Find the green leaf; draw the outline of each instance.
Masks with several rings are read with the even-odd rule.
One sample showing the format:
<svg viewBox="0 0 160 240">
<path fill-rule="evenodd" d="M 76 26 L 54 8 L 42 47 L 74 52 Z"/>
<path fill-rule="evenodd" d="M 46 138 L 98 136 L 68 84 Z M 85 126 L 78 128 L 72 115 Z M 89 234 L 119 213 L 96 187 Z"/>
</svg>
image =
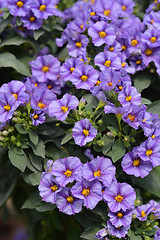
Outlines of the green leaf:
<svg viewBox="0 0 160 240">
<path fill-rule="evenodd" d="M 34 186 L 41 184 L 40 183 L 41 176 L 41 172 L 36 172 L 29 175 L 29 177 L 30 183 Z"/>
<path fill-rule="evenodd" d="M 26 39 L 22 38 L 19 36 L 15 36 L 15 37 L 7 39 L 4 40 L 0 45 L 0 47 L 13 45 L 17 46 L 21 46 L 19 45 L 26 43 L 33 45 L 31 46 L 34 47 L 33 43 Z"/>
<path fill-rule="evenodd" d="M 141 98 L 142 102 L 141 100 L 142 104 L 143 104 L 147 105 L 152 103 L 150 100 L 145 98 Z"/>
<path fill-rule="evenodd" d="M 150 174 L 144 178 L 143 179 L 139 178 L 132 177 L 133 184 L 146 190 L 158 197 L 160 197 L 160 166 L 159 166 L 155 168 L 150 172 Z"/>
<path fill-rule="evenodd" d="M 16 124 L 15 126 L 17 130 L 20 134 L 27 134 L 27 130 L 23 124 Z"/>
<path fill-rule="evenodd" d="M 39 156 L 34 155 L 36 154 L 30 153 L 29 154 L 29 158 L 31 163 L 36 170 L 41 171 L 42 171 L 42 166 L 43 158 Z"/>
<path fill-rule="evenodd" d="M 69 131 L 63 139 L 62 138 L 61 145 L 62 145 L 66 143 L 71 139 L 73 138 L 72 133 L 73 135 L 72 131 Z"/>
<path fill-rule="evenodd" d="M 126 150 L 124 143 L 119 139 L 117 140 L 116 140 L 112 148 L 112 151 L 110 153 L 111 159 L 112 157 L 113 162 L 115 162 L 121 158 L 125 154 Z"/>
<path fill-rule="evenodd" d="M 46 156 L 48 156 L 48 157 L 53 159 L 54 160 L 60 159 L 66 157 L 67 155 L 67 154 L 64 150 L 64 149 L 65 148 L 59 149 L 55 146 L 52 144 L 51 146 L 51 144 L 47 146 L 46 149 Z"/>
<path fill-rule="evenodd" d="M 0 23 L 0 33 L 2 33 L 6 27 L 10 22 L 10 19 L 6 19 L 8 20 L 2 20 Z"/>
<path fill-rule="evenodd" d="M 110 137 L 109 137 L 106 135 L 102 137 L 102 141 L 104 141 L 103 151 L 102 151 L 104 155 L 107 155 L 108 152 L 111 148 L 114 143 L 115 139 L 116 138 Z"/>
<path fill-rule="evenodd" d="M 80 237 L 84 239 L 91 240 L 95 240 L 95 236 L 97 232 L 101 229 L 102 229 L 102 225 L 97 223 L 98 224 L 93 224 L 92 226 L 88 228 L 82 233 Z"/>
<path fill-rule="evenodd" d="M 54 209 L 55 207 L 55 205 L 49 203 L 43 202 L 42 201 L 38 191 L 35 192 L 26 200 L 21 208 L 24 209 L 24 208 L 31 209 L 35 209 L 40 212 L 50 211 Z"/>
<path fill-rule="evenodd" d="M 41 30 L 35 31 L 34 30 L 34 35 L 33 36 L 36 41 L 40 38 L 38 37 L 41 37 L 45 32 L 46 31 L 39 29 Z"/>
<path fill-rule="evenodd" d="M 130 240 L 142 240 L 142 237 L 139 235 L 134 235 L 134 234 L 131 229 L 129 229 L 128 234 L 126 235 L 128 235 Z"/>
<path fill-rule="evenodd" d="M 139 93 L 141 93 L 143 90 L 144 89 L 148 88 L 150 84 L 151 80 L 150 75 L 147 73 L 141 72 L 135 75 L 137 76 L 133 79 L 134 85 Z"/>
<path fill-rule="evenodd" d="M 6 187 L 7 191 L 3 194 L 1 195 L 0 200 L 0 207 L 2 207 L 8 199 L 12 192 L 14 188 L 16 183 L 16 179 L 14 179 L 11 184 L 10 184 L 8 188 L 7 189 L 7 185 Z"/>
<path fill-rule="evenodd" d="M 11 160 L 11 163 L 21 171 L 24 172 L 25 169 L 27 165 L 27 157 L 24 151 L 20 148 L 12 146 L 12 147 L 9 148 L 9 153 L 8 151 L 10 162 Z"/>
<path fill-rule="evenodd" d="M 29 130 L 28 133 L 29 133 L 29 137 L 31 141 L 34 145 L 37 145 L 39 140 L 38 134 L 34 131 L 33 130 Z"/>
<path fill-rule="evenodd" d="M 160 100 L 154 102 L 153 103 L 149 105 L 148 104 L 147 111 L 152 113 L 155 114 L 157 113 L 160 117 Z"/>
<path fill-rule="evenodd" d="M 31 74 L 29 70 L 28 66 L 27 66 L 19 60 L 12 54 L 8 52 L 4 52 L 6 53 L 0 53 L 0 67 L 9 67 L 13 68 L 18 72 L 26 76 L 31 76 Z"/>
<path fill-rule="evenodd" d="M 40 156 L 44 158 L 45 158 L 45 146 L 42 140 L 40 138 L 37 145 L 35 145 L 31 142 L 29 142 L 29 144 L 32 148 L 33 151 L 35 155 Z"/>
</svg>

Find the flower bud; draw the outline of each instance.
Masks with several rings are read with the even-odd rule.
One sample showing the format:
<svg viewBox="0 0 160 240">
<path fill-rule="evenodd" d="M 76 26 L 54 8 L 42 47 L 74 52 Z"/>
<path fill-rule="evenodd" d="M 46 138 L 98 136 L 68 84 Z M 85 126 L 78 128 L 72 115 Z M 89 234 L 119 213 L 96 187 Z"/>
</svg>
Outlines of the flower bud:
<svg viewBox="0 0 160 240">
<path fill-rule="evenodd" d="M 17 117 L 13 117 L 12 120 L 14 123 L 18 123 L 19 119 Z"/>
<path fill-rule="evenodd" d="M 135 200 L 135 206 L 139 206 L 141 203 L 141 201 L 139 200 Z"/>
<path fill-rule="evenodd" d="M 2 136 L 0 136 L 0 141 L 4 142 L 3 141 L 6 139 Z"/>
<path fill-rule="evenodd" d="M 21 115 L 21 112 L 17 111 L 16 111 L 12 114 L 16 117 Z"/>
<path fill-rule="evenodd" d="M 132 217 L 134 219 L 138 218 L 137 217 L 136 214 L 133 214 Z"/>
<path fill-rule="evenodd" d="M 4 130 L 2 133 L 3 136 L 6 136 L 10 133 L 6 130 Z"/>
<path fill-rule="evenodd" d="M 107 132 L 107 136 L 110 137 L 114 137 L 114 133 L 112 132 Z"/>
<path fill-rule="evenodd" d="M 21 143 L 19 142 L 16 143 L 17 147 L 21 147 Z"/>
</svg>

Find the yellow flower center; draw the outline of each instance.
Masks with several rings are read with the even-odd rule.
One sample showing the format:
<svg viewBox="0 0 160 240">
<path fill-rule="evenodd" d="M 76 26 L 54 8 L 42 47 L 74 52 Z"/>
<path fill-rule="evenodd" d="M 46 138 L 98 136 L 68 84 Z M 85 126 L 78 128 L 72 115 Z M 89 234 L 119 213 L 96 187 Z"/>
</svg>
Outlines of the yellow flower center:
<svg viewBox="0 0 160 240">
<path fill-rule="evenodd" d="M 136 63 L 138 65 L 142 63 L 142 60 L 137 60 Z"/>
<path fill-rule="evenodd" d="M 152 54 L 152 50 L 151 49 L 147 49 L 145 52 L 146 55 L 148 56 Z"/>
<path fill-rule="evenodd" d="M 36 18 L 35 17 L 31 17 L 29 18 L 30 22 L 34 22 Z"/>
<path fill-rule="evenodd" d="M 91 4 L 94 4 L 95 2 L 95 0 L 91 0 Z"/>
<path fill-rule="evenodd" d="M 135 167 L 139 166 L 140 162 L 139 159 L 135 159 L 133 162 L 133 166 L 137 166 Z"/>
<path fill-rule="evenodd" d="M 119 90 L 121 91 L 122 90 L 122 86 L 119 86 Z"/>
<path fill-rule="evenodd" d="M 75 68 L 73 66 L 72 68 L 71 66 L 70 71 L 73 72 Z"/>
<path fill-rule="evenodd" d="M 112 52 L 114 49 L 114 47 L 110 47 L 109 50 L 110 51 Z"/>
<path fill-rule="evenodd" d="M 66 106 L 61 106 L 61 109 L 64 113 L 68 111 L 68 107 Z"/>
<path fill-rule="evenodd" d="M 55 8 L 58 8 L 57 4 L 56 6 L 55 4 Z"/>
<path fill-rule="evenodd" d="M 120 211 L 118 214 L 117 212 L 117 217 L 120 218 L 124 217 L 123 216 L 123 215 Z"/>
<path fill-rule="evenodd" d="M 128 48 L 124 45 L 122 47 L 123 52 L 124 51 Z"/>
<path fill-rule="evenodd" d="M 80 27 L 83 31 L 83 25 L 80 25 Z"/>
<path fill-rule="evenodd" d="M 82 82 L 83 81 L 87 81 L 88 77 L 89 76 L 83 75 L 81 77 Z"/>
<path fill-rule="evenodd" d="M 48 87 L 47 85 L 48 89 L 52 89 L 52 85 L 48 85 Z"/>
<path fill-rule="evenodd" d="M 37 83 L 34 84 L 36 88 L 38 85 Z"/>
<path fill-rule="evenodd" d="M 126 10 L 126 6 L 124 5 L 122 5 L 122 10 L 125 11 Z"/>
<path fill-rule="evenodd" d="M 111 81 L 110 83 L 109 81 L 108 86 L 112 86 L 113 85 Z"/>
<path fill-rule="evenodd" d="M 129 114 L 127 118 L 129 118 L 131 121 L 132 123 L 134 121 L 135 117 L 134 115 Z"/>
<path fill-rule="evenodd" d="M 49 66 L 43 66 L 42 71 L 44 72 L 48 72 L 49 68 Z"/>
<path fill-rule="evenodd" d="M 36 120 L 38 117 L 38 115 L 36 114 L 32 117 Z"/>
<path fill-rule="evenodd" d="M 110 60 L 106 60 L 104 64 L 106 67 L 110 67 L 111 63 L 111 61 Z"/>
<path fill-rule="evenodd" d="M 71 203 L 75 200 L 72 198 L 74 197 L 70 196 L 68 198 L 67 196 L 67 201 Z"/>
<path fill-rule="evenodd" d="M 12 95 L 14 96 L 17 101 L 18 95 L 13 93 Z"/>
<path fill-rule="evenodd" d="M 110 10 L 104 10 L 104 14 L 105 16 L 109 16 L 110 14 Z"/>
<path fill-rule="evenodd" d="M 84 196 L 88 196 L 90 192 L 90 191 L 91 190 L 87 189 L 84 188 L 82 192 L 82 193 Z"/>
<path fill-rule="evenodd" d="M 103 38 L 107 35 L 104 31 L 100 31 L 102 32 L 99 32 L 99 36 L 102 38 Z"/>
<path fill-rule="evenodd" d="M 90 15 L 91 16 L 95 16 L 96 15 L 95 12 L 91 12 Z"/>
<path fill-rule="evenodd" d="M 46 5 L 41 5 L 39 8 L 39 10 L 43 12 L 44 11 L 46 10 Z"/>
<path fill-rule="evenodd" d="M 142 211 L 141 214 L 142 217 L 145 217 L 146 215 L 145 211 Z"/>
<path fill-rule="evenodd" d="M 101 175 L 101 171 L 99 169 L 98 171 L 94 171 L 94 177 L 100 177 Z"/>
<path fill-rule="evenodd" d="M 132 97 L 131 96 L 127 96 L 126 99 L 127 102 L 131 101 Z"/>
<path fill-rule="evenodd" d="M 117 195 L 115 198 L 117 202 L 120 202 L 125 198 L 120 195 Z"/>
<path fill-rule="evenodd" d="M 41 109 L 43 109 L 45 107 L 45 103 L 44 105 L 41 101 L 36 105 Z"/>
<path fill-rule="evenodd" d="M 98 85 L 102 82 L 99 80 L 98 79 L 95 85 L 96 86 L 100 86 Z"/>
<path fill-rule="evenodd" d="M 7 105 L 5 105 L 4 108 L 5 110 L 10 111 L 11 108 L 9 104 Z"/>
<path fill-rule="evenodd" d="M 57 189 L 58 191 L 58 189 L 57 185 L 54 185 L 50 187 L 52 191 L 53 189 L 54 193 Z"/>
<path fill-rule="evenodd" d="M 132 46 L 136 46 L 138 43 L 138 41 L 134 39 L 131 41 L 131 44 Z"/>
<path fill-rule="evenodd" d="M 124 67 L 125 67 L 125 63 L 126 64 L 124 61 L 121 66 Z"/>
<path fill-rule="evenodd" d="M 87 129 L 83 129 L 83 133 L 86 137 L 87 136 L 89 135 L 89 131 Z"/>
<path fill-rule="evenodd" d="M 76 46 L 79 48 L 83 47 L 82 46 L 82 43 L 80 42 L 76 42 Z"/>
<path fill-rule="evenodd" d="M 153 37 L 149 40 L 153 43 L 155 43 L 157 39 L 155 38 L 157 37 Z"/>
<path fill-rule="evenodd" d="M 155 137 L 155 135 L 152 135 L 152 139 L 156 138 Z"/>
<path fill-rule="evenodd" d="M 146 150 L 146 155 L 149 156 L 151 155 L 153 151 L 150 149 L 148 150 Z"/>
<path fill-rule="evenodd" d="M 72 171 L 68 169 L 64 172 L 64 175 L 67 177 L 71 177 L 72 173 Z"/>
<path fill-rule="evenodd" d="M 22 5 L 25 4 L 21 1 L 19 1 L 15 4 L 18 5 L 16 6 L 20 8 L 24 6 Z"/>
<path fill-rule="evenodd" d="M 154 20 L 152 18 L 151 23 L 152 25 L 154 21 Z"/>
</svg>

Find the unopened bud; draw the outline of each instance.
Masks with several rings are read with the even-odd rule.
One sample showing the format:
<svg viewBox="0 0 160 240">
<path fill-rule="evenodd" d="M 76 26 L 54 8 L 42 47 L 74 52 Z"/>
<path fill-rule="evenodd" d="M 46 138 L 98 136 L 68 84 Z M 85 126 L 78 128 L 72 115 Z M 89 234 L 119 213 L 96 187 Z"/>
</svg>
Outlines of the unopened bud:
<svg viewBox="0 0 160 240">
<path fill-rule="evenodd" d="M 135 200 L 135 206 L 139 206 L 141 203 L 141 201 L 139 200 Z"/>
<path fill-rule="evenodd" d="M 101 119 L 96 123 L 99 125 L 101 125 L 103 122 L 103 120 Z"/>
<path fill-rule="evenodd" d="M 104 141 L 100 140 L 96 142 L 98 143 L 97 144 L 100 146 L 104 146 Z"/>
<path fill-rule="evenodd" d="M 6 139 L 2 136 L 0 136 L 0 141 L 4 141 Z"/>
<path fill-rule="evenodd" d="M 130 140 L 129 136 L 125 136 L 124 139 L 124 141 L 129 142 Z"/>
<path fill-rule="evenodd" d="M 15 116 L 20 116 L 21 114 L 21 112 L 17 111 L 16 111 L 12 114 Z"/>
<path fill-rule="evenodd" d="M 15 124 L 16 123 L 20 120 L 18 118 L 14 117 L 13 116 L 12 120 Z"/>
<path fill-rule="evenodd" d="M 11 136 L 11 140 L 12 142 L 16 141 L 16 137 L 15 136 Z"/>
<path fill-rule="evenodd" d="M 27 115 L 25 112 L 21 115 L 24 117 L 28 116 Z"/>
<path fill-rule="evenodd" d="M 14 131 L 14 128 L 13 127 L 9 127 L 8 132 L 10 133 Z"/>
<path fill-rule="evenodd" d="M 151 240 L 152 239 L 148 236 L 144 236 L 146 237 L 143 239 L 147 240 Z M 152 229 L 151 228 L 151 230 L 152 230 Z"/>
<path fill-rule="evenodd" d="M 16 143 L 17 147 L 21 147 L 21 143 L 19 142 Z"/>
<path fill-rule="evenodd" d="M 114 137 L 114 133 L 112 132 L 107 132 L 107 136 L 110 137 Z"/>
<path fill-rule="evenodd" d="M 3 136 L 6 136 L 10 133 L 6 130 L 4 130 L 2 133 Z"/>
<path fill-rule="evenodd" d="M 134 219 L 138 218 L 137 217 L 136 214 L 133 214 L 132 217 Z"/>
</svg>

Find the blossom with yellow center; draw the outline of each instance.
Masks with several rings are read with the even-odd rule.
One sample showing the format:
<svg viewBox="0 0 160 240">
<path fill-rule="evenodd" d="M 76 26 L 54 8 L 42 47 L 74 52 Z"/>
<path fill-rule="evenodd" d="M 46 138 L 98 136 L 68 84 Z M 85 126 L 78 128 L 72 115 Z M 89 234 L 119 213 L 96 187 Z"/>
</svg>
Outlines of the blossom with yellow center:
<svg viewBox="0 0 160 240">
<path fill-rule="evenodd" d="M 82 193 L 84 196 L 88 196 L 90 192 L 90 191 L 91 190 L 87 189 L 84 188 L 82 192 Z"/>
<path fill-rule="evenodd" d="M 3 108 L 8 111 L 10 111 L 11 108 L 9 104 L 7 106 L 6 104 Z"/>
<path fill-rule="evenodd" d="M 104 14 L 105 16 L 109 16 L 110 14 L 110 10 L 104 10 Z"/>
<path fill-rule="evenodd" d="M 19 6 L 19 8 L 23 7 L 24 3 L 22 1 L 18 1 L 16 4 L 18 8 Z"/>
<path fill-rule="evenodd" d="M 123 52 L 124 51 L 128 48 L 124 45 L 122 47 Z"/>
<path fill-rule="evenodd" d="M 146 150 L 146 155 L 149 156 L 151 155 L 153 151 L 151 149 L 147 149 L 149 150 Z"/>
<path fill-rule="evenodd" d="M 91 12 L 90 15 L 91 16 L 95 16 L 96 15 L 95 12 Z"/>
<path fill-rule="evenodd" d="M 82 82 L 83 81 L 87 81 L 88 77 L 89 76 L 83 75 L 81 77 Z"/>
<path fill-rule="evenodd" d="M 131 96 L 127 96 L 126 99 L 127 102 L 131 101 L 132 97 Z"/>
<path fill-rule="evenodd" d="M 132 123 L 135 119 L 135 116 L 130 114 L 129 114 L 127 118 L 129 118 L 131 121 Z"/>
<path fill-rule="evenodd" d="M 46 5 L 41 5 L 39 8 L 39 10 L 43 12 L 44 11 L 46 10 Z"/>
<path fill-rule="evenodd" d="M 14 96 L 17 101 L 18 95 L 17 94 L 13 93 L 12 95 Z"/>
<path fill-rule="evenodd" d="M 155 137 L 155 135 L 152 135 L 152 139 L 156 138 Z"/>
<path fill-rule="evenodd" d="M 119 86 L 119 90 L 121 91 L 122 90 L 122 86 Z"/>
<path fill-rule="evenodd" d="M 137 166 L 135 167 L 139 166 L 140 162 L 140 160 L 139 159 L 135 159 L 133 162 L 133 166 Z"/>
<path fill-rule="evenodd" d="M 54 190 L 54 193 L 57 189 L 58 191 L 58 189 L 57 185 L 54 185 L 50 187 L 53 192 Z"/>
<path fill-rule="evenodd" d="M 49 66 L 43 66 L 42 71 L 46 73 L 47 71 L 48 73 L 49 67 Z"/>
<path fill-rule="evenodd" d="M 126 6 L 124 5 L 122 5 L 122 10 L 125 11 L 126 10 Z"/>
<path fill-rule="evenodd" d="M 117 212 L 117 217 L 120 218 L 124 217 L 123 216 L 123 215 L 120 211 L 118 214 Z"/>
<path fill-rule="evenodd" d="M 111 65 L 111 61 L 110 60 L 106 60 L 104 64 L 106 67 L 110 67 Z"/>
<path fill-rule="evenodd" d="M 83 27 L 85 26 L 81 25 L 80 26 L 80 27 L 83 31 Z"/>
<path fill-rule="evenodd" d="M 43 109 L 45 107 L 45 103 L 44 105 L 41 101 L 36 105 L 41 109 Z"/>
<path fill-rule="evenodd" d="M 102 38 L 103 38 L 107 35 L 104 31 L 100 31 L 102 32 L 99 32 L 99 36 Z"/>
<path fill-rule="evenodd" d="M 68 111 L 68 107 L 66 106 L 61 106 L 61 109 L 64 113 Z"/>
<path fill-rule="evenodd" d="M 112 45 L 109 49 L 110 52 L 111 50 L 111 53 L 114 49 L 114 47 Z"/>
<path fill-rule="evenodd" d="M 64 175 L 67 177 L 71 177 L 72 173 L 72 171 L 68 169 L 64 172 Z"/>
<path fill-rule="evenodd" d="M 115 199 L 117 202 L 120 202 L 125 198 L 119 194 L 119 195 L 116 196 Z"/>
<path fill-rule="evenodd" d="M 38 85 L 37 83 L 34 84 L 36 88 Z"/>
<path fill-rule="evenodd" d="M 82 46 L 82 43 L 80 42 L 76 42 L 76 46 L 79 48 L 83 47 Z"/>
<path fill-rule="evenodd" d="M 34 22 L 36 18 L 35 17 L 31 17 L 29 18 L 30 22 Z"/>
<path fill-rule="evenodd" d="M 110 83 L 109 81 L 108 86 L 112 86 L 113 85 L 111 81 Z"/>
<path fill-rule="evenodd" d="M 142 60 L 137 60 L 136 63 L 138 65 L 142 63 Z"/>
<path fill-rule="evenodd" d="M 70 71 L 73 72 L 75 68 L 73 66 L 72 68 L 71 66 Z"/>
<path fill-rule="evenodd" d="M 101 171 L 99 169 L 98 171 L 94 171 L 94 177 L 100 177 L 101 175 Z"/>
<path fill-rule="evenodd" d="M 72 203 L 74 200 L 72 196 L 68 196 L 67 199 L 68 202 Z"/>
<path fill-rule="evenodd" d="M 89 134 L 89 130 L 85 129 L 83 129 L 83 134 L 86 136 L 90 135 Z"/>
<path fill-rule="evenodd" d="M 126 64 L 124 61 L 121 66 L 124 67 L 125 67 L 125 63 Z"/>
<path fill-rule="evenodd" d="M 157 39 L 155 38 L 157 37 L 154 37 L 150 38 L 150 41 L 153 43 L 155 43 Z"/>
<path fill-rule="evenodd" d="M 136 46 L 138 43 L 139 42 L 135 39 L 134 38 L 131 42 L 132 47 L 133 46 Z"/>
<path fill-rule="evenodd" d="M 145 217 L 146 215 L 145 211 L 142 211 L 141 214 L 142 217 Z"/>
<path fill-rule="evenodd" d="M 145 52 L 146 55 L 149 56 L 152 54 L 152 50 L 151 49 L 147 49 Z"/>
<path fill-rule="evenodd" d="M 48 89 L 52 89 L 52 85 L 48 85 L 48 87 L 47 85 Z"/>
<path fill-rule="evenodd" d="M 96 86 L 100 86 L 98 85 L 102 82 L 99 80 L 98 79 L 95 85 Z"/>
<path fill-rule="evenodd" d="M 38 117 L 38 115 L 36 114 L 32 117 L 36 120 Z"/>
</svg>

